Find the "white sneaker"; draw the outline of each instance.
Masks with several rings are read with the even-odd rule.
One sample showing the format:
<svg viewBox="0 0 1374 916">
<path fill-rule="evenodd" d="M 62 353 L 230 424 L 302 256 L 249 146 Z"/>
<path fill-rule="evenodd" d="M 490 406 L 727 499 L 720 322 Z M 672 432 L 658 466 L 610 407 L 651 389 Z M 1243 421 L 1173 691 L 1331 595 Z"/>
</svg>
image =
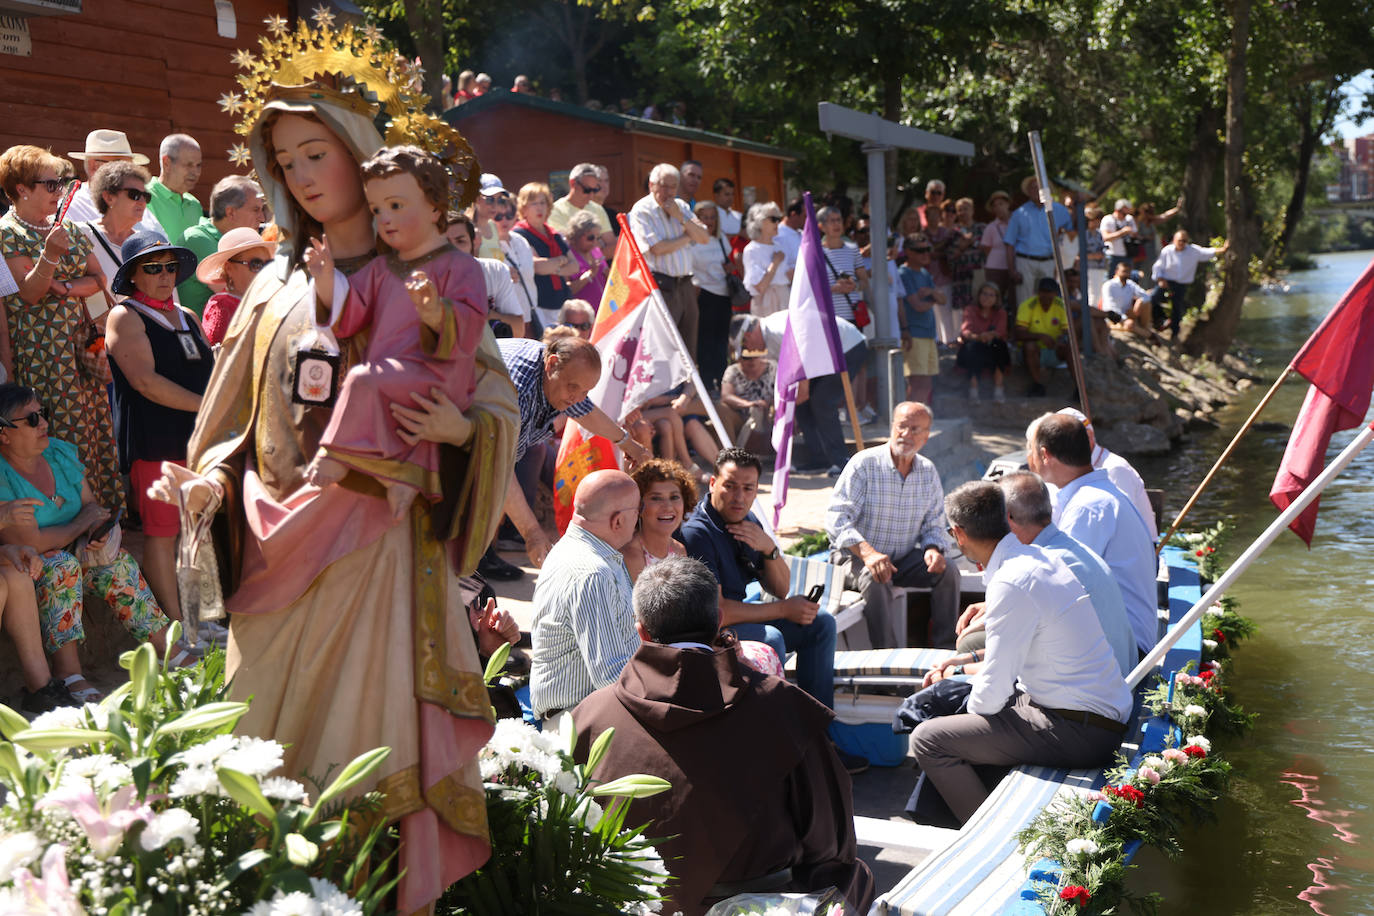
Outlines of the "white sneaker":
<svg viewBox="0 0 1374 916">
<path fill-rule="evenodd" d="M 994 401 L 1005 401 L 1005 392 L 1003 386 L 995 386 L 993 394 Z"/>
</svg>

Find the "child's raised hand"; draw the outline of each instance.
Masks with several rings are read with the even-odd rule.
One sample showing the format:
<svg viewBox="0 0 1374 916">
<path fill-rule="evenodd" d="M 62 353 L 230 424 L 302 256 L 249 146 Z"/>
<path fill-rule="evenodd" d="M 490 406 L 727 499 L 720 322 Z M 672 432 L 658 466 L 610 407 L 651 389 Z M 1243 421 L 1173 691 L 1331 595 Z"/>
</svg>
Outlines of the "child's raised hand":
<svg viewBox="0 0 1374 916">
<path fill-rule="evenodd" d="M 317 300 L 327 306 L 333 302 L 333 295 L 335 263 L 327 237 L 320 239 L 312 238 L 303 254 L 303 263 L 315 282 Z"/>
<path fill-rule="evenodd" d="M 423 323 L 437 332 L 442 325 L 443 311 L 437 289 L 431 279 L 423 271 L 415 270 L 409 276 L 406 282 L 406 289 L 416 308 L 417 313 Z"/>
</svg>

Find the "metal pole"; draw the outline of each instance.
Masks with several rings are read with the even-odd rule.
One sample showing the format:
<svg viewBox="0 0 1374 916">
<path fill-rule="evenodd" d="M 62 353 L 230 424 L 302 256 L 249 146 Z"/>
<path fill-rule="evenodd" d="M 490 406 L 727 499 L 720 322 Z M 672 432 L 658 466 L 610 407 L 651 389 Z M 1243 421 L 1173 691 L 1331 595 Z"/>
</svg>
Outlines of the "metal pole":
<svg viewBox="0 0 1374 916">
<path fill-rule="evenodd" d="M 1189 611 L 1154 648 L 1149 651 L 1127 678 L 1128 685 L 1133 689 L 1159 664 L 1167 653 L 1202 616 L 1206 609 L 1222 596 L 1229 587 L 1306 508 L 1320 495 L 1323 490 L 1374 438 L 1374 424 L 1369 424 L 1270 525 L 1222 575 Z"/>
<path fill-rule="evenodd" d="M 1057 241 L 1057 228 L 1054 217 L 1054 203 L 1044 160 L 1039 131 L 1030 131 L 1028 135 L 1039 189 L 1039 197 L 1046 216 L 1057 283 L 1062 295 L 1067 288 L 1065 280 L 1061 254 Z M 1071 352 L 1071 358 L 1075 371 L 1081 411 L 1091 420 L 1092 415 L 1087 394 L 1079 345 L 1074 333 L 1072 313 L 1066 306 L 1067 335 Z M 1085 328 L 1089 319 L 1085 313 L 1084 318 Z"/>
<path fill-rule="evenodd" d="M 905 381 L 899 370 L 893 375 L 893 353 L 900 344 L 891 323 L 889 283 L 887 268 L 888 236 L 888 215 L 886 209 L 886 177 L 885 154 L 889 147 L 866 143 L 862 148 L 867 156 L 871 257 L 872 268 L 870 283 L 872 295 L 870 307 L 875 326 L 875 337 L 869 344 L 875 360 L 879 393 L 877 408 L 881 422 L 889 423 L 892 410 L 905 394 Z"/>
<path fill-rule="evenodd" d="M 1170 538 L 1177 530 L 1200 496 L 1232 454 L 1241 440 L 1290 374 L 1294 371 L 1290 364 L 1278 378 L 1239 429 L 1227 447 L 1216 460 L 1206 476 L 1197 487 L 1168 530 L 1158 543 L 1156 549 L 1156 557 L 1160 554 Z"/>
</svg>

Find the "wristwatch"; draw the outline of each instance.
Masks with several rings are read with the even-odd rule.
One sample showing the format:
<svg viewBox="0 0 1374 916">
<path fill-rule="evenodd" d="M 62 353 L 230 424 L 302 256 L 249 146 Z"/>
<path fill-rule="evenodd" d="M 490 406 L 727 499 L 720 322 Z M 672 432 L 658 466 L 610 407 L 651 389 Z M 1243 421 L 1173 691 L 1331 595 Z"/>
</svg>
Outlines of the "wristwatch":
<svg viewBox="0 0 1374 916">
<path fill-rule="evenodd" d="M 775 544 L 771 552 L 764 555 L 764 559 L 769 561 L 777 559 L 779 556 L 779 549 L 776 544 Z"/>
</svg>

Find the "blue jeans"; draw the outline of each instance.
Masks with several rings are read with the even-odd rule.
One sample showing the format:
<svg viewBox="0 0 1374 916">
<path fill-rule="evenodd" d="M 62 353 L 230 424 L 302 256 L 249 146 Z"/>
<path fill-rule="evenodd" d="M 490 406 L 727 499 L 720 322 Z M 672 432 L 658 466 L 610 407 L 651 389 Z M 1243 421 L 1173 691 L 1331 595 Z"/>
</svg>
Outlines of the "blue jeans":
<svg viewBox="0 0 1374 916">
<path fill-rule="evenodd" d="M 802 689 L 829 708 L 833 708 L 834 690 L 834 656 L 837 636 L 834 617 L 822 610 L 810 625 L 804 625 L 782 619 L 759 623 L 736 624 L 731 627 L 739 639 L 766 642 L 778 655 L 779 659 L 785 662 L 789 651 L 797 651 L 797 683 Z"/>
</svg>

